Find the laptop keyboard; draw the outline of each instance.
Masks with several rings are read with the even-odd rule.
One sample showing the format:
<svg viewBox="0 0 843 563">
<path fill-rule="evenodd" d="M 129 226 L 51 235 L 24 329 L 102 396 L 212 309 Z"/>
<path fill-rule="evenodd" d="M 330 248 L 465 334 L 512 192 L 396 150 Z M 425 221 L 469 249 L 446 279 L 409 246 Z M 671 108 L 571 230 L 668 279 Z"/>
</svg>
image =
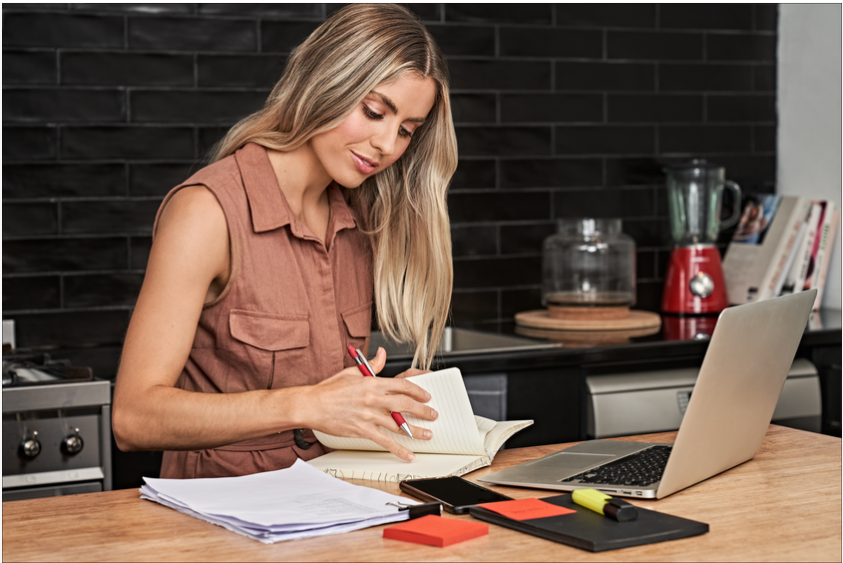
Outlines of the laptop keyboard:
<svg viewBox="0 0 843 563">
<path fill-rule="evenodd" d="M 660 480 L 670 454 L 671 446 L 653 446 L 642 451 L 595 468 L 563 480 L 562 482 L 576 482 L 587 484 L 598 484 L 646 487 Z"/>
</svg>

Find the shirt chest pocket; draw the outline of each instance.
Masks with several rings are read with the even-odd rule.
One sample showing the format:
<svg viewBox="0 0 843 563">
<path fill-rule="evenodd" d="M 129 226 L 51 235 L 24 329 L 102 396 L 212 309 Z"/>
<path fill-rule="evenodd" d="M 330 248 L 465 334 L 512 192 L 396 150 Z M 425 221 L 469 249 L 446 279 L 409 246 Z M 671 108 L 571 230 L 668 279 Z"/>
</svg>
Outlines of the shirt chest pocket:
<svg viewBox="0 0 843 563">
<path fill-rule="evenodd" d="M 310 325 L 307 315 L 274 314 L 247 310 L 232 309 L 229 314 L 229 327 L 233 342 L 230 350 L 232 355 L 231 362 L 233 368 L 226 379 L 224 392 L 233 392 L 284 387 L 306 384 L 309 366 L 310 346 Z"/>
<path fill-rule="evenodd" d="M 346 346 L 350 345 L 366 353 L 366 348 L 370 334 L 372 318 L 372 301 L 363 305 L 355 307 L 346 311 L 341 314 L 346 330 Z"/>
</svg>

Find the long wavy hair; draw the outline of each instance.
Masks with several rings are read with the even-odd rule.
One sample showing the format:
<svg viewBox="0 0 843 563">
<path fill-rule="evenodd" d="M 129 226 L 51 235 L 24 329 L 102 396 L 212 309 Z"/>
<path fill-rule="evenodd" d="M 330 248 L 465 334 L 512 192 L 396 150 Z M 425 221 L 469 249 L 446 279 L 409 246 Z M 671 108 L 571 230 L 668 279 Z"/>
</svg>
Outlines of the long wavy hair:
<svg viewBox="0 0 843 563">
<path fill-rule="evenodd" d="M 436 85 L 435 102 L 423 125 L 418 128 L 406 152 L 393 164 L 348 193 L 353 210 L 363 216 L 374 250 L 375 305 L 380 329 L 393 340 L 412 343 L 417 346 L 412 365 L 429 369 L 445 325 L 451 297 L 453 273 L 447 199 L 448 184 L 456 169 L 458 152 L 449 99 L 448 73 L 444 57 L 426 28 L 411 12 L 401 6 L 385 4 L 351 4 L 337 11 L 292 52 L 283 74 L 262 109 L 236 124 L 212 151 L 212 162 L 230 155 L 250 141 L 279 152 L 295 149 L 314 136 L 337 127 L 375 87 L 409 74 L 432 79 Z"/>
</svg>

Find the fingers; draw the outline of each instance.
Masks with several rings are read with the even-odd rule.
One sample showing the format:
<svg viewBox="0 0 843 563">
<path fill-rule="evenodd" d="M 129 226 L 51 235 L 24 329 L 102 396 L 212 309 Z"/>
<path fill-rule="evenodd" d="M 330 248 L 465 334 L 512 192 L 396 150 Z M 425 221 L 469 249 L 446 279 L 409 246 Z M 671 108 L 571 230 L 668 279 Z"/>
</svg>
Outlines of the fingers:
<svg viewBox="0 0 843 563">
<path fill-rule="evenodd" d="M 376 430 L 366 437 L 400 458 L 410 462 L 415 459 L 415 455 L 412 451 L 393 440 L 393 439 L 377 430 Z"/>
<path fill-rule="evenodd" d="M 385 365 L 386 361 L 386 353 L 383 347 L 378 347 L 375 357 L 369 361 L 369 363 L 376 374 L 382 370 Z"/>
</svg>

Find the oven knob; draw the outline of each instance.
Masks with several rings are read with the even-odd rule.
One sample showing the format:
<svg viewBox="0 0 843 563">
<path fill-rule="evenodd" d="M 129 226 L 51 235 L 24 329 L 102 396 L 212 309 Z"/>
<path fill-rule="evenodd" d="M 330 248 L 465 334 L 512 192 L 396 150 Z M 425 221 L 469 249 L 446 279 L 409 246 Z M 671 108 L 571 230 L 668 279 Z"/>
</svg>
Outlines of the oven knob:
<svg viewBox="0 0 843 563">
<path fill-rule="evenodd" d="M 75 430 L 75 434 L 69 435 L 62 440 L 61 448 L 62 452 L 67 455 L 74 455 L 80 452 L 83 448 L 83 441 L 78 433 L 79 431 L 77 427 Z"/>
<path fill-rule="evenodd" d="M 41 450 L 41 445 L 37 438 L 37 431 L 34 431 L 31 438 L 26 438 L 20 443 L 19 450 L 24 457 L 32 459 L 38 456 Z"/>
</svg>

